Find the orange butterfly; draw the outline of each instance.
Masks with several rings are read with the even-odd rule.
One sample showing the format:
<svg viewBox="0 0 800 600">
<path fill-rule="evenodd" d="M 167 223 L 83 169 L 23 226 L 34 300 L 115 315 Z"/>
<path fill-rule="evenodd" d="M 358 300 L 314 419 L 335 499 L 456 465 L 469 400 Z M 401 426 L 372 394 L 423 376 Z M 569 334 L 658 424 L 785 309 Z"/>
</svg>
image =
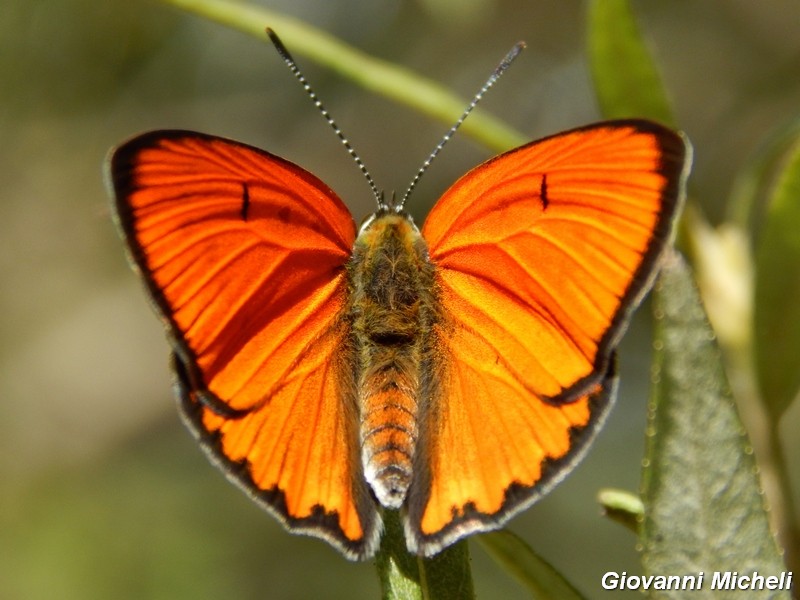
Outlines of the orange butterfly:
<svg viewBox="0 0 800 600">
<path fill-rule="evenodd" d="M 110 166 L 118 224 L 168 330 L 182 413 L 213 461 L 291 531 L 322 537 L 352 559 L 372 557 L 381 535 L 381 508 L 402 510 L 409 551 L 429 556 L 468 534 L 495 529 L 550 490 L 577 463 L 606 416 L 614 390 L 614 351 L 632 311 L 651 284 L 681 199 L 689 148 L 682 136 L 649 121 L 627 120 L 595 124 L 545 138 L 493 158 L 468 172 L 439 199 L 420 231 L 398 202 L 383 203 L 358 231 L 345 205 L 327 185 L 294 163 L 242 143 L 188 131 L 154 131 L 131 140 L 114 151 Z"/>
</svg>

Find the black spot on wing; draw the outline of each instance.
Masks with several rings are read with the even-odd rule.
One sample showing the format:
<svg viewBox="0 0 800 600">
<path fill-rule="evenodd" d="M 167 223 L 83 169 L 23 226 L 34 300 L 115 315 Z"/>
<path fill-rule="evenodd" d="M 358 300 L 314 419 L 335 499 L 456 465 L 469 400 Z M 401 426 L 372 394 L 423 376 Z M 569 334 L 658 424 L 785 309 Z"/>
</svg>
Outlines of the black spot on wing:
<svg viewBox="0 0 800 600">
<path fill-rule="evenodd" d="M 249 189 L 247 183 L 242 183 L 242 204 L 240 212 L 240 215 L 243 221 L 247 221 L 250 203 Z"/>
<path fill-rule="evenodd" d="M 543 173 L 540 185 L 540 189 L 539 193 L 543 208 L 545 211 L 549 205 L 548 190 L 546 176 L 547 175 Z"/>
</svg>

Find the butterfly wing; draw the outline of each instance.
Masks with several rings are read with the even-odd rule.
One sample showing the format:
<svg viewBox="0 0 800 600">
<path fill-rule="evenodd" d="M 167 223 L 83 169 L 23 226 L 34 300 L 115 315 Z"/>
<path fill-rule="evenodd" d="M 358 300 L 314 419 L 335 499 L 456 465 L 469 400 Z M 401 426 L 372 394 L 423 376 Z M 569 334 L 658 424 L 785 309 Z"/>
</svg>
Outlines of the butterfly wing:
<svg viewBox="0 0 800 600">
<path fill-rule="evenodd" d="M 651 283 L 678 208 L 688 149 L 680 135 L 646 121 L 616 121 L 585 127 L 523 146 L 486 162 L 462 177 L 436 204 L 422 228 L 435 267 L 442 317 L 432 334 L 442 357 L 435 369 L 439 380 L 421 427 L 415 486 L 409 492 L 406 531 L 413 549 L 429 555 L 468 533 L 496 528 L 547 491 L 576 463 L 606 414 L 613 389 L 613 352 L 630 313 Z"/>
<path fill-rule="evenodd" d="M 347 293 L 345 268 L 356 233 L 352 218 L 340 199 L 318 179 L 290 162 L 240 143 L 191 132 L 161 131 L 140 136 L 120 147 L 112 156 L 110 171 L 116 198 L 116 215 L 132 257 L 142 274 L 172 340 L 177 389 L 186 419 L 214 461 L 258 501 L 278 517 L 288 529 L 323 537 L 353 559 L 373 553 L 379 534 L 376 511 L 363 478 L 358 453 L 357 411 L 353 384 L 347 370 L 350 331 L 341 318 Z"/>
</svg>

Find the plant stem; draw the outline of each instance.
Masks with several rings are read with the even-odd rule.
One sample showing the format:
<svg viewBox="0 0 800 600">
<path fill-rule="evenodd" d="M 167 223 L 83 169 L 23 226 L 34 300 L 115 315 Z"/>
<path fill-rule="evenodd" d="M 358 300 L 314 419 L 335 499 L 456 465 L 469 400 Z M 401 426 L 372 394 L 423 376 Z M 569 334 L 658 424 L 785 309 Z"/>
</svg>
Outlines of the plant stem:
<svg viewBox="0 0 800 600">
<path fill-rule="evenodd" d="M 437 83 L 389 62 L 375 58 L 352 47 L 325 32 L 293 18 L 265 8 L 227 0 L 162 0 L 162 2 L 202 16 L 266 41 L 266 28 L 270 27 L 279 35 L 292 53 L 305 57 L 336 72 L 363 87 L 418 110 L 449 125 L 461 115 L 468 102 Z M 476 109 L 461 129 L 464 133 L 495 151 L 504 151 L 526 142 L 530 139 L 484 111 Z"/>
</svg>

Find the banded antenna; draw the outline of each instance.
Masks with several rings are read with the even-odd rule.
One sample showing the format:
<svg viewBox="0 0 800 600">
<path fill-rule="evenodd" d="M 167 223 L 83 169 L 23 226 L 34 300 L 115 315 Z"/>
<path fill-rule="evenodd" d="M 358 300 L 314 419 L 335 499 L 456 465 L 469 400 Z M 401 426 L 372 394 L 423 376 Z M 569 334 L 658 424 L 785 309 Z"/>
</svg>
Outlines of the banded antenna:
<svg viewBox="0 0 800 600">
<path fill-rule="evenodd" d="M 474 97 L 460 117 L 444 136 L 424 162 L 412 180 L 396 208 L 397 213 L 401 211 L 411 193 L 435 158 L 480 101 L 485 94 L 508 68 L 526 46 L 525 42 L 519 41 L 506 55 Z"/>
<path fill-rule="evenodd" d="M 378 188 L 363 162 L 351 145 L 309 84 L 291 55 L 275 32 L 270 27 L 265 31 L 278 52 L 293 74 L 331 127 L 366 179 L 376 200 L 379 210 L 387 210 L 391 209 L 400 213 L 411 193 L 435 158 L 487 92 L 507 69 L 526 46 L 524 42 L 518 42 L 506 55 L 471 101 L 457 121 L 443 137 L 422 165 L 412 180 L 399 203 L 394 202 L 394 196 L 390 206 L 385 203 L 383 194 Z"/>
<path fill-rule="evenodd" d="M 331 127 L 366 179 L 371 189 L 379 208 L 384 209 L 388 208 L 384 202 L 382 193 L 378 189 L 372 177 L 363 162 L 322 103 L 302 73 L 291 55 L 275 32 L 271 28 L 267 28 L 266 32 L 278 52 L 293 74 L 301 84 L 303 88 L 327 122 Z"/>
</svg>

